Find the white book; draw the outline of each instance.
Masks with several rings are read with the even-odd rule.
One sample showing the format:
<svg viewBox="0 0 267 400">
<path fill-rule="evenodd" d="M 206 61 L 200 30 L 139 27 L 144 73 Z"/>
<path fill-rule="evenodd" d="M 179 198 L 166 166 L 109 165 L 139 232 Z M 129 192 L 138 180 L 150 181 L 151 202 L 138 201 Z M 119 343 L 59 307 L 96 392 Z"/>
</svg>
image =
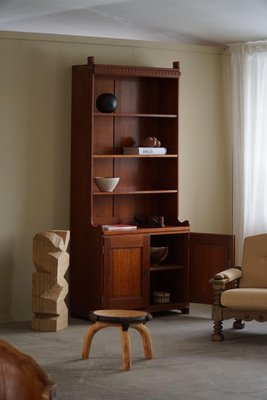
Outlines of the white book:
<svg viewBox="0 0 267 400">
<path fill-rule="evenodd" d="M 118 224 L 113 224 L 111 225 L 102 225 L 102 227 L 103 231 L 107 231 L 122 230 L 126 230 L 126 231 L 138 229 L 136 225 Z"/>
<path fill-rule="evenodd" d="M 141 147 L 133 146 L 131 147 L 124 147 L 124 154 L 129 155 L 137 154 L 144 155 L 163 155 L 167 153 L 167 149 L 164 147 Z"/>
</svg>

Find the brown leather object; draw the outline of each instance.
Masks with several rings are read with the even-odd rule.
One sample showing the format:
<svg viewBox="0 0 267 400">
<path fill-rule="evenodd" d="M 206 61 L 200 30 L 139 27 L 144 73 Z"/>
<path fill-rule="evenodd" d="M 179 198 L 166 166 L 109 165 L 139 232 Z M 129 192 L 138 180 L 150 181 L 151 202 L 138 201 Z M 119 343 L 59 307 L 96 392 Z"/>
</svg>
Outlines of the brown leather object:
<svg viewBox="0 0 267 400">
<path fill-rule="evenodd" d="M 47 374 L 37 363 L 33 358 L 19 351 L 8 343 L 0 339 L 0 400 L 49 400 L 56 399 L 55 394 L 55 384 L 50 379 Z"/>
</svg>

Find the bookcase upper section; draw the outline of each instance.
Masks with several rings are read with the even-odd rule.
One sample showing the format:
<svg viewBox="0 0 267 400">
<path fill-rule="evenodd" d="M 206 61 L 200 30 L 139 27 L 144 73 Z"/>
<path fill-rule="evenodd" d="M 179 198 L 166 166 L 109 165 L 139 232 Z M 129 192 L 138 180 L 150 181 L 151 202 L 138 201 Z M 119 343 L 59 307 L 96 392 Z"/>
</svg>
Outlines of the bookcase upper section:
<svg viewBox="0 0 267 400">
<path fill-rule="evenodd" d="M 135 215 L 163 215 L 166 224 L 178 226 L 178 167 L 179 85 L 180 70 L 178 61 L 173 63 L 173 68 L 161 68 L 94 64 L 94 57 L 88 57 L 88 64 L 73 67 L 72 129 L 73 135 L 72 153 L 78 153 L 72 157 L 75 192 L 81 198 L 85 215 L 93 226 L 117 223 L 133 223 Z M 155 137 L 167 150 L 167 154 L 124 154 L 123 147 L 141 146 L 147 137 Z M 95 176 L 115 176 L 121 179 L 113 192 L 100 192 L 93 181 Z M 116 99 L 116 108 L 114 112 L 101 112 L 97 107 L 97 99 L 105 93 L 112 94 Z"/>
</svg>

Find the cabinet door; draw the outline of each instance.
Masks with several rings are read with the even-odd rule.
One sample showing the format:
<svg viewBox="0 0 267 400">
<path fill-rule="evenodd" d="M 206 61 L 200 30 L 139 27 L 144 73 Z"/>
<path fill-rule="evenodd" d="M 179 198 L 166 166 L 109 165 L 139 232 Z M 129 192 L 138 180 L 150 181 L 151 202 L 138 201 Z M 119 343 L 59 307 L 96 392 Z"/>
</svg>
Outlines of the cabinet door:
<svg viewBox="0 0 267 400">
<path fill-rule="evenodd" d="M 209 304 L 212 304 L 214 295 L 212 287 L 209 281 L 215 274 L 223 270 L 234 266 L 235 261 L 234 242 L 234 236 L 232 235 L 215 234 L 195 233 L 190 233 L 190 253 L 189 258 L 190 262 L 189 273 L 189 284 L 190 302 Z"/>
<path fill-rule="evenodd" d="M 104 238 L 104 308 L 136 309 L 145 308 L 148 303 L 149 293 L 149 235 L 115 235 L 110 237 Z"/>
</svg>

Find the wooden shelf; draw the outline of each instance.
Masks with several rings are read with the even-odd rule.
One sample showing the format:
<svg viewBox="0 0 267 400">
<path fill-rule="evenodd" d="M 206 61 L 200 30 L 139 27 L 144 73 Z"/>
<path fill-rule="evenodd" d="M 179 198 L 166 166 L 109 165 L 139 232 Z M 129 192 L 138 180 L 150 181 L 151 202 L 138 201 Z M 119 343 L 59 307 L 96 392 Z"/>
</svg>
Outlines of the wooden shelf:
<svg viewBox="0 0 267 400">
<path fill-rule="evenodd" d="M 129 191 L 117 192 L 119 191 L 109 192 L 93 192 L 93 195 L 96 196 L 109 196 L 131 195 L 150 194 L 170 194 L 174 193 L 174 194 L 178 192 L 177 190 L 127 190 Z"/>
<path fill-rule="evenodd" d="M 152 266 L 149 268 L 150 272 L 157 272 L 171 270 L 177 270 L 184 269 L 184 266 L 180 265 L 173 265 L 163 264 L 159 266 Z"/>
<path fill-rule="evenodd" d="M 116 235 L 121 234 L 119 235 L 129 234 L 133 235 L 138 234 L 148 234 L 152 235 L 171 234 L 181 234 L 185 233 L 190 232 L 190 227 L 189 225 L 187 226 L 168 226 L 156 228 L 145 228 L 139 227 L 136 229 L 132 230 L 128 230 L 122 231 L 124 230 L 116 231 L 117 230 L 109 231 L 103 231 L 103 235 Z M 159 267 L 154 267 L 158 270 Z"/>
<path fill-rule="evenodd" d="M 98 155 L 93 155 L 93 158 L 96 159 L 108 158 L 111 159 L 119 158 L 123 159 L 138 158 L 178 158 L 178 155 L 176 154 L 166 154 L 164 155 L 160 154 L 142 155 L 133 155 L 115 154 L 96 154 Z"/>
<path fill-rule="evenodd" d="M 131 117 L 146 118 L 176 118 L 179 116 L 176 114 L 163 114 L 143 113 L 101 113 L 98 112 L 94 113 L 95 118 L 96 117 L 127 117 L 127 118 Z"/>
</svg>

